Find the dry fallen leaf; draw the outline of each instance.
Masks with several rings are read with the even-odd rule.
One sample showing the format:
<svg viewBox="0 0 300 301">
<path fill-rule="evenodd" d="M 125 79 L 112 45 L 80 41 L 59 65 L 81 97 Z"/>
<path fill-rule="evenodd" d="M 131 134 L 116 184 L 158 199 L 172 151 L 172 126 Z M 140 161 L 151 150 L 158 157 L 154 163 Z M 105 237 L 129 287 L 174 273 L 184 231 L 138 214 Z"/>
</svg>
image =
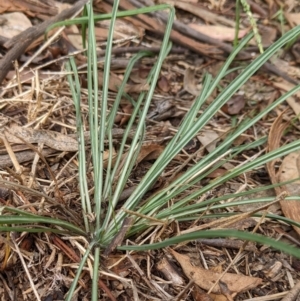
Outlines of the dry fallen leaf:
<svg viewBox="0 0 300 301">
<path fill-rule="evenodd" d="M 197 136 L 197 138 L 206 149 L 208 152 L 212 152 L 216 147 L 217 143 L 219 140 L 219 136 L 215 131 L 211 130 L 203 130 L 200 135 Z"/>
<path fill-rule="evenodd" d="M 143 161 L 147 161 L 157 159 L 164 149 L 164 147 L 160 145 L 154 144 L 150 144 L 152 145 L 143 145 L 141 148 L 136 161 L 137 164 Z M 116 161 L 117 155 L 118 154 L 113 154 L 113 156 L 111 164 L 112 164 L 111 167 L 114 167 Z M 127 156 L 128 156 L 128 152 L 122 155 L 122 160 L 126 160 Z M 104 167 L 107 168 L 108 164 L 108 160 L 105 160 L 104 163 Z"/>
<path fill-rule="evenodd" d="M 283 182 L 295 179 L 300 177 L 300 151 L 299 151 L 288 154 L 283 160 L 279 170 L 279 182 Z M 286 201 L 285 200 L 281 202 L 281 206 L 285 216 L 297 222 L 300 222 L 300 205 L 299 201 L 293 200 Z M 300 194 L 300 179 L 292 183 L 283 185 L 285 189 L 289 195 L 294 196 L 292 195 L 299 196 Z M 295 229 L 300 236 L 300 229 L 296 226 Z"/>
<path fill-rule="evenodd" d="M 169 92 L 170 88 L 170 84 L 168 80 L 165 76 L 161 76 L 158 81 L 157 84 L 159 89 L 163 92 Z"/>
<path fill-rule="evenodd" d="M 174 105 L 174 104 L 171 100 L 167 99 L 166 100 L 160 101 L 156 103 L 156 107 L 152 109 L 150 109 L 148 113 L 147 118 L 159 121 L 165 120 L 169 117 L 173 117 L 178 116 L 178 112 L 180 112 Z M 175 108 L 175 113 L 174 111 Z"/>
<path fill-rule="evenodd" d="M 215 25 L 207 25 L 193 24 L 189 24 L 189 28 L 190 27 L 212 38 L 213 38 L 224 41 L 233 41 L 235 37 L 235 28 L 231 28 L 223 26 Z M 247 33 L 249 29 L 241 29 L 243 30 L 239 30 L 238 37 L 239 39 L 244 37 Z"/>
<path fill-rule="evenodd" d="M 157 159 L 163 151 L 164 150 L 164 146 L 156 144 L 153 144 L 149 145 L 143 145 L 141 149 L 137 159 L 137 163 L 141 163 L 140 162 L 145 160 L 147 161 Z"/>
<path fill-rule="evenodd" d="M 206 176 L 207 178 L 211 178 L 213 179 L 223 176 L 226 172 L 227 174 L 227 170 L 223 168 L 217 168 L 217 169 L 213 171 Z"/>
<path fill-rule="evenodd" d="M 184 272 L 189 279 L 192 280 L 203 289 L 208 291 L 215 283 L 219 278 L 221 274 L 206 270 L 198 266 L 193 266 L 190 262 L 189 256 L 178 253 L 171 249 L 170 250 L 171 254 L 174 256 L 181 266 Z M 252 277 L 246 276 L 239 274 L 225 273 L 221 280 L 226 286 L 230 291 L 232 295 L 236 295 L 238 293 L 243 292 L 256 287 L 262 283 L 262 279 L 256 277 Z M 218 283 L 214 288 L 212 292 L 220 294 L 222 291 Z"/>
<path fill-rule="evenodd" d="M 134 38 L 141 38 L 144 34 L 144 28 L 136 26 L 132 23 L 126 20 L 121 19 L 117 19 L 115 23 L 114 32 L 114 39 L 120 39 L 124 40 Z M 107 40 L 108 32 L 110 24 L 110 20 L 103 20 L 105 21 L 97 22 L 96 24 L 95 31 L 96 39 L 105 41 Z"/>
<path fill-rule="evenodd" d="M 275 172 L 275 164 L 277 160 L 272 161 L 267 163 L 267 169 L 272 183 L 275 184 L 285 181 L 296 179 L 300 176 L 300 151 L 291 153 L 284 158 L 281 166 L 278 173 Z M 280 115 L 279 115 L 273 123 L 269 133 L 268 140 L 268 148 L 269 152 L 279 148 L 281 139 L 285 130 L 290 123 L 283 123 L 283 116 L 284 112 Z M 280 203 L 281 208 L 284 215 L 285 216 L 298 222 L 300 222 L 300 204 L 298 201 L 288 200 L 281 200 Z M 274 188 L 278 196 L 284 192 L 286 192 L 290 195 L 299 195 L 299 185 L 300 181 L 298 180 L 295 182 L 277 187 Z M 294 226 L 295 231 L 300 235 L 300 230 L 298 227 Z"/>
<path fill-rule="evenodd" d="M 293 23 L 294 26 L 300 25 L 300 13 L 285 13 L 285 16 L 287 20 L 289 20 L 290 23 Z"/>
<path fill-rule="evenodd" d="M 294 96 L 290 96 L 286 101 L 293 110 L 298 117 L 299 119 L 300 117 L 300 105 L 299 103 Z M 291 90 L 294 86 L 293 84 L 289 83 L 286 81 L 282 81 L 280 82 L 273 82 L 274 86 L 282 90 L 286 91 L 286 92 Z M 300 91 L 298 91 L 295 93 L 296 97 L 300 98 Z M 283 92 L 282 93 L 283 95 Z"/>
<path fill-rule="evenodd" d="M 121 125 L 122 125 L 126 124 L 131 117 L 131 115 L 133 111 L 133 107 L 131 103 L 126 103 L 128 104 L 121 105 L 120 108 L 122 111 L 122 113 L 117 113 L 116 117 L 115 118 L 115 123 Z"/>
<path fill-rule="evenodd" d="M 277 36 L 277 29 L 272 27 L 263 25 L 264 26 L 258 26 L 258 30 L 261 37 L 261 42 L 263 46 L 264 47 L 268 47 L 273 43 Z M 251 45 L 257 45 L 257 41 L 254 37 L 249 43 Z"/>
<path fill-rule="evenodd" d="M 16 35 L 31 27 L 32 25 L 29 19 L 22 13 L 18 12 L 16 12 L 12 13 L 2 14 L 0 17 L 0 36 L 2 36 L 10 39 L 11 38 Z"/>
<path fill-rule="evenodd" d="M 149 89 L 149 85 L 147 83 L 141 84 L 126 84 L 124 90 L 124 92 L 129 93 L 135 93 L 135 92 L 139 93 L 143 91 L 147 91 Z M 120 87 L 122 83 L 122 81 L 115 73 L 111 72 L 110 74 L 109 81 L 109 90 L 113 91 L 114 92 L 118 92 Z M 103 74 L 99 72 L 98 75 L 98 82 L 100 87 L 102 87 L 103 81 Z"/>
<path fill-rule="evenodd" d="M 143 67 L 145 68 L 140 67 L 137 69 L 133 69 L 131 73 L 130 74 L 130 79 L 133 83 L 138 84 L 145 84 L 147 82 L 147 78 L 151 69 L 149 68 Z"/>
<path fill-rule="evenodd" d="M 212 297 L 202 290 L 196 285 L 194 285 L 192 292 L 192 294 L 194 301 L 214 301 L 216 300 L 212 298 Z M 226 297 L 225 300 L 226 301 L 227 301 Z"/>
<path fill-rule="evenodd" d="M 232 97 L 221 109 L 223 112 L 229 115 L 235 115 L 239 113 L 244 108 L 246 103 L 245 96 L 243 95 L 236 95 Z"/>
<path fill-rule="evenodd" d="M 184 89 L 191 94 L 195 96 L 197 96 L 200 94 L 201 90 L 201 85 L 197 85 L 195 79 L 195 70 L 191 68 L 187 68 L 184 75 Z"/>
</svg>

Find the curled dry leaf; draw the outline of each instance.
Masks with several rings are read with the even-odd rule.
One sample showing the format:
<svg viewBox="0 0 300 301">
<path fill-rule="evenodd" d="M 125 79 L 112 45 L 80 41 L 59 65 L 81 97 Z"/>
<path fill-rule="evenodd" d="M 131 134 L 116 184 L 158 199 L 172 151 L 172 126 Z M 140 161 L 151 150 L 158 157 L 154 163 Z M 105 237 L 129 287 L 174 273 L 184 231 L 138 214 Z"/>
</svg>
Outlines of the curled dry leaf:
<svg viewBox="0 0 300 301">
<path fill-rule="evenodd" d="M 299 151 L 288 154 L 283 160 L 279 170 L 279 182 L 283 182 L 295 179 L 300 177 L 300 151 Z M 300 205 L 299 201 L 293 200 L 289 201 L 283 200 L 281 206 L 285 216 L 297 222 L 300 222 Z M 283 185 L 285 189 L 289 195 L 294 196 L 292 195 L 299 196 L 300 194 L 300 179 L 291 183 Z M 300 229 L 296 226 L 295 229 L 300 236 Z"/>
<path fill-rule="evenodd" d="M 300 174 L 300 152 L 298 151 L 288 154 L 283 160 L 279 170 L 278 175 L 275 171 L 275 166 L 276 160 L 267 163 L 267 167 L 270 178 L 273 184 L 274 184 L 299 178 Z M 268 150 L 271 151 L 279 148 L 282 135 L 289 124 L 287 123 L 283 123 L 283 116 L 284 112 L 278 116 L 272 125 L 268 138 Z M 284 216 L 293 220 L 300 222 L 300 204 L 298 201 L 290 200 L 281 200 L 280 205 Z M 290 195 L 299 195 L 300 191 L 299 186 L 300 180 L 295 181 L 295 182 L 277 187 L 274 188 L 278 196 L 284 192 L 286 192 Z M 300 235 L 300 230 L 297 226 L 293 226 L 296 232 Z"/>
<path fill-rule="evenodd" d="M 209 290 L 215 283 L 219 278 L 221 274 L 206 270 L 198 266 L 193 266 L 190 262 L 189 256 L 180 254 L 171 249 L 170 250 L 171 254 L 174 256 L 181 266 L 183 270 L 187 277 L 195 282 L 200 287 L 205 290 Z M 262 283 L 262 279 L 256 277 L 252 277 L 246 276 L 239 274 L 225 273 L 221 280 L 224 283 L 221 289 L 218 283 L 211 292 L 221 294 L 225 284 L 232 296 L 238 293 L 243 292 L 256 287 Z"/>
</svg>

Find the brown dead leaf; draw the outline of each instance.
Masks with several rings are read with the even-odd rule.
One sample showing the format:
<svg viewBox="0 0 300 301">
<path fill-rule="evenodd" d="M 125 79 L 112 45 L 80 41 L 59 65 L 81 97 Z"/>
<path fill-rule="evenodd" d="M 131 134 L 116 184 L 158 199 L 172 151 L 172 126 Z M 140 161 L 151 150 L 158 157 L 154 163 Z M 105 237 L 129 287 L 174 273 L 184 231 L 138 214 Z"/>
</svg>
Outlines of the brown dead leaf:
<svg viewBox="0 0 300 301">
<path fill-rule="evenodd" d="M 275 184 L 285 181 L 296 179 L 300 176 L 300 155 L 299 151 L 290 154 L 285 157 L 280 168 L 278 173 L 275 172 L 275 163 L 278 161 L 276 160 L 267 163 L 267 169 L 272 183 Z M 283 123 L 283 116 L 284 112 L 278 116 L 272 125 L 270 131 L 268 138 L 268 148 L 269 152 L 279 148 L 281 139 L 285 130 L 290 123 Z M 284 216 L 285 216 L 298 222 L 300 222 L 300 203 L 296 201 L 291 200 L 291 201 L 284 200 L 279 202 Z M 299 195 L 299 185 L 300 181 L 298 181 L 278 187 L 274 188 L 278 197 L 282 192 L 286 192 L 290 195 Z M 300 235 L 300 230 L 298 227 L 294 226 L 295 231 Z"/>
<path fill-rule="evenodd" d="M 231 293 L 226 283 L 220 280 L 219 283 L 220 288 L 222 295 L 226 296 L 227 300 L 229 301 L 233 301 L 233 299 L 231 295 Z"/>
<path fill-rule="evenodd" d="M 189 68 L 187 68 L 184 75 L 184 89 L 191 94 L 195 96 L 197 96 L 200 94 L 201 90 L 201 84 L 199 87 L 196 83 L 195 76 L 195 69 Z"/>
<path fill-rule="evenodd" d="M 126 84 L 125 87 L 124 92 L 129 93 L 139 93 L 143 91 L 148 91 L 149 87 L 149 85 L 145 83 L 141 83 L 143 84 L 130 84 L 132 85 Z M 109 81 L 109 90 L 113 91 L 114 92 L 118 92 L 118 90 L 122 83 L 122 81 L 115 73 L 111 72 L 110 74 Z M 98 82 L 100 87 L 102 87 L 103 81 L 103 74 L 99 72 L 98 75 Z"/>
<path fill-rule="evenodd" d="M 258 26 L 258 30 L 261 37 L 261 40 L 263 47 L 267 47 L 271 45 L 275 40 L 277 35 L 277 29 L 269 26 L 265 26 L 265 25 L 263 26 Z M 257 45 L 257 42 L 255 38 L 254 38 L 248 43 L 251 45 Z"/>
<path fill-rule="evenodd" d="M 170 91 L 170 84 L 168 80 L 165 76 L 161 76 L 158 81 L 157 86 L 158 84 L 158 87 L 161 91 L 166 93 Z"/>
<path fill-rule="evenodd" d="M 235 115 L 239 113 L 245 107 L 246 101 L 244 95 L 236 95 L 232 97 L 221 109 L 223 112 L 229 115 Z"/>
<path fill-rule="evenodd" d="M 2 14 L 0 17 L 0 36 L 2 36 L 10 39 L 12 37 L 31 27 L 32 25 L 30 21 L 23 13 L 19 12 L 16 12 L 12 13 Z"/>
<path fill-rule="evenodd" d="M 137 163 L 139 163 L 145 160 L 147 161 L 157 159 L 160 155 L 163 152 L 164 148 L 162 145 L 154 144 L 150 144 L 152 145 L 148 145 L 142 146 L 142 147 L 139 154 L 137 159 Z"/>
<path fill-rule="evenodd" d="M 114 39 L 129 40 L 127 39 L 134 38 L 141 38 L 144 34 L 144 29 L 141 27 L 136 26 L 132 23 L 126 20 L 121 19 L 117 19 L 115 23 L 114 30 Z M 110 24 L 110 20 L 103 20 L 105 21 L 97 22 L 97 27 L 95 27 L 95 31 L 96 39 L 99 41 L 105 41 L 107 40 L 108 32 Z"/>
<path fill-rule="evenodd" d="M 216 147 L 217 143 L 219 140 L 219 136 L 215 131 L 211 130 L 203 130 L 200 135 L 197 136 L 197 138 L 206 149 L 208 152 L 212 152 Z"/>
<path fill-rule="evenodd" d="M 150 109 L 147 118 L 152 119 L 157 121 L 161 121 L 180 116 L 182 116 L 183 112 L 182 111 L 177 109 L 172 100 L 168 99 L 165 99 L 167 100 L 160 101 L 156 103 L 156 107 L 152 109 Z"/>
<path fill-rule="evenodd" d="M 157 159 L 164 149 L 164 147 L 160 145 L 155 144 L 151 144 L 149 145 L 143 145 L 141 148 L 140 152 L 136 161 L 137 164 L 143 161 L 147 161 Z M 114 167 L 116 160 L 117 156 L 118 155 L 114 154 L 113 155 L 111 166 Z M 122 160 L 126 160 L 128 153 L 126 153 L 122 155 Z M 104 161 L 104 167 L 107 168 L 108 164 L 108 160 Z"/>
<path fill-rule="evenodd" d="M 74 46 L 72 47 L 78 50 L 83 50 L 83 46 L 82 35 L 78 28 L 74 23 L 73 25 L 69 25 L 67 28 L 63 33 L 64 38 L 65 38 Z M 71 8 L 72 4 L 68 3 L 63 3 L 56 1 L 55 4 L 58 10 L 58 13 L 60 13 L 64 10 Z M 73 52 L 75 50 L 73 50 L 69 52 Z"/>
<path fill-rule="evenodd" d="M 130 75 L 130 80 L 137 84 L 145 84 L 147 82 L 147 78 L 151 69 L 152 68 L 141 67 L 140 68 L 132 70 L 131 74 Z"/>
<path fill-rule="evenodd" d="M 217 168 L 217 169 L 213 171 L 206 176 L 207 178 L 211 178 L 213 179 L 223 176 L 226 172 L 227 174 L 227 170 L 222 168 Z"/>
<path fill-rule="evenodd" d="M 279 182 L 283 182 L 295 179 L 300 177 L 300 151 L 299 151 L 288 154 L 283 160 L 279 170 Z M 299 201 L 287 201 L 285 200 L 281 202 L 281 207 L 283 212 L 285 216 L 297 222 L 300 222 L 300 205 Z M 285 190 L 287 191 L 289 195 L 294 196 L 292 195 L 299 196 L 300 194 L 300 179 L 292 183 L 284 185 Z M 298 234 L 300 235 L 300 230 L 298 227 L 294 227 Z"/>
<path fill-rule="evenodd" d="M 123 125 L 127 123 L 127 122 L 130 118 L 133 111 L 133 107 L 132 104 L 129 103 L 121 106 L 122 114 L 121 113 L 116 115 L 115 119 L 115 123 L 120 124 L 118 125 Z"/>
<path fill-rule="evenodd" d="M 221 274 L 213 272 L 191 264 L 189 256 L 178 253 L 171 249 L 169 249 L 171 253 L 176 259 L 178 261 L 187 277 L 192 280 L 203 289 L 208 291 L 215 283 L 219 278 Z M 223 283 L 225 283 L 232 295 L 236 295 L 238 293 L 243 292 L 256 287 L 262 282 L 262 279 L 256 277 L 252 277 L 241 275 L 234 274 L 230 273 L 226 273 L 221 279 Z M 222 293 L 222 290 L 218 284 L 214 286 L 213 293 L 218 293 L 218 294 Z"/>
<path fill-rule="evenodd" d="M 211 293 L 209 295 L 212 299 L 214 301 L 228 301 L 227 297 L 223 295 L 219 294 L 215 294 Z"/>
<path fill-rule="evenodd" d="M 212 297 L 202 290 L 196 285 L 194 285 L 192 292 L 192 294 L 194 301 L 214 301 L 214 299 Z M 226 301 L 226 299 L 224 300 Z"/>
<path fill-rule="evenodd" d="M 286 99 L 287 102 L 293 110 L 298 117 L 299 119 L 300 117 L 300 105 L 299 103 L 294 96 L 290 96 L 290 97 Z M 286 91 L 286 92 L 291 90 L 294 86 L 293 84 L 289 83 L 286 81 L 282 81 L 280 82 L 273 82 L 274 86 L 282 90 Z M 300 91 L 297 91 L 295 94 L 296 97 L 300 99 Z M 282 93 L 283 95 L 283 92 Z"/>
<path fill-rule="evenodd" d="M 132 272 L 130 270 L 132 267 L 132 263 L 122 254 L 111 254 L 107 257 L 105 261 L 105 266 L 106 266 L 115 273 L 120 276 L 125 277 Z M 146 258 L 142 255 L 134 254 L 131 255 L 135 261 L 140 262 Z M 109 276 L 105 276 L 110 280 L 114 280 L 115 278 Z"/>
<path fill-rule="evenodd" d="M 300 25 L 300 13 L 285 13 L 284 15 L 287 20 L 289 21 L 290 25 L 292 25 L 292 27 L 299 25 Z"/>
<path fill-rule="evenodd" d="M 33 236 L 26 236 L 22 241 L 20 245 L 20 248 L 29 252 L 31 249 L 34 243 L 34 239 Z"/>
<path fill-rule="evenodd" d="M 195 24 L 193 23 L 188 25 L 190 27 L 212 38 L 213 38 L 224 41 L 233 41 L 235 37 L 235 28 L 231 28 L 223 26 L 215 25 L 205 25 Z M 243 29 L 239 31 L 238 36 L 239 39 L 244 37 L 247 33 L 250 30 L 246 29 Z"/>
</svg>

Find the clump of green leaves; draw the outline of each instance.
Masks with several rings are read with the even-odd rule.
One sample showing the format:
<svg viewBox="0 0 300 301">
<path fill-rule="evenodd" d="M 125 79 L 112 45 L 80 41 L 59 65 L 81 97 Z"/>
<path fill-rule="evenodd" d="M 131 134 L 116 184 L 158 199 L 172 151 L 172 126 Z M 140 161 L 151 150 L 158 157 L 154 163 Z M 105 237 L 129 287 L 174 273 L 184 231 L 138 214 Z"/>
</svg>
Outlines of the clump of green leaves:
<svg viewBox="0 0 300 301">
<path fill-rule="evenodd" d="M 34 215 L 21 210 L 9 209 L 11 214 L 1 215 L 0 220 L 2 231 L 27 231 L 27 227 L 13 228 L 13 224 L 26 224 L 31 225 L 30 229 L 38 231 L 39 227 L 32 228 L 32 224 L 48 223 L 57 227 L 49 227 L 48 231 L 60 231 L 89 236 L 90 243 L 81 261 L 75 278 L 68 295 L 67 300 L 71 299 L 81 272 L 90 253 L 94 253 L 92 293 L 92 300 L 98 300 L 97 292 L 101 250 L 108 246 L 120 229 L 125 218 L 130 217 L 129 211 L 135 211 L 140 217 L 134 216 L 134 223 L 126 235 L 130 236 L 140 232 L 151 226 L 146 216 L 159 220 L 163 223 L 169 223 L 173 221 L 192 221 L 199 218 L 208 209 L 222 209 L 224 205 L 220 202 L 238 196 L 230 194 L 198 203 L 194 201 L 206 193 L 215 189 L 224 183 L 246 172 L 254 169 L 274 159 L 300 149 L 300 141 L 295 141 L 233 169 L 223 176 L 212 181 L 205 186 L 181 198 L 182 193 L 188 190 L 227 160 L 233 158 L 247 149 L 265 141 L 264 139 L 251 145 L 235 147 L 233 141 L 292 94 L 299 90 L 300 86 L 294 88 L 268 106 L 264 111 L 241 122 L 216 149 L 197 162 L 166 187 L 153 196 L 145 200 L 144 196 L 172 160 L 182 149 L 209 121 L 219 110 L 243 85 L 260 67 L 280 49 L 300 33 L 300 26 L 296 27 L 287 33 L 245 68 L 241 74 L 227 86 L 201 114 L 198 113 L 228 71 L 230 65 L 238 53 L 254 35 L 250 34 L 244 38 L 229 57 L 215 79 L 209 73 L 204 78 L 201 93 L 195 100 L 193 105 L 183 120 L 178 130 L 161 155 L 154 163 L 131 195 L 122 206 L 127 210 L 118 209 L 120 196 L 127 182 L 140 149 L 145 128 L 147 114 L 156 86 L 162 64 L 170 49 L 169 39 L 175 14 L 174 8 L 168 5 L 162 5 L 125 12 L 117 12 L 119 1 L 115 1 L 112 14 L 95 16 L 91 4 L 86 7 L 87 16 L 62 23 L 63 25 L 76 24 L 88 24 L 88 91 L 90 136 L 95 190 L 92 197 L 89 193 L 86 175 L 86 167 L 85 146 L 81 112 L 81 90 L 75 61 L 71 58 L 66 67 L 69 72 L 68 78 L 76 110 L 78 135 L 80 140 L 79 149 L 79 182 L 81 195 L 82 213 L 85 229 L 81 229 L 69 223 L 55 219 L 51 222 L 39 219 Z M 159 55 L 147 79 L 150 90 L 141 92 L 137 100 L 133 101 L 134 109 L 120 145 L 116 163 L 112 166 L 112 129 L 124 89 L 134 64 L 143 57 L 153 55 L 148 52 L 142 52 L 132 57 L 124 75 L 124 79 L 111 110 L 107 115 L 108 101 L 108 86 L 115 18 L 150 12 L 156 10 L 169 10 L 169 17 Z M 290 246 L 256 234 L 229 230 L 208 230 L 195 232 L 170 238 L 156 244 L 137 246 L 120 246 L 120 250 L 146 250 L 165 247 L 170 245 L 205 237 L 236 237 L 268 245 L 300 258 L 298 250 Z M 96 46 L 94 31 L 94 21 L 111 19 L 105 59 L 103 89 L 99 98 Z M 124 166 L 120 167 L 127 137 L 133 125 L 138 120 L 136 134 L 131 143 Z M 107 169 L 104 165 L 104 141 L 108 141 L 110 155 Z M 262 199 L 250 199 L 241 203 L 260 202 L 271 202 L 271 197 Z M 103 213 L 102 202 L 108 202 L 108 210 Z M 229 206 L 236 206 L 238 202 L 231 202 Z M 300 226 L 295 222 L 285 219 L 285 221 Z M 87 216 L 96 216 L 92 222 Z M 268 215 L 272 218 L 284 218 Z M 175 198 L 177 202 L 169 202 Z"/>
</svg>

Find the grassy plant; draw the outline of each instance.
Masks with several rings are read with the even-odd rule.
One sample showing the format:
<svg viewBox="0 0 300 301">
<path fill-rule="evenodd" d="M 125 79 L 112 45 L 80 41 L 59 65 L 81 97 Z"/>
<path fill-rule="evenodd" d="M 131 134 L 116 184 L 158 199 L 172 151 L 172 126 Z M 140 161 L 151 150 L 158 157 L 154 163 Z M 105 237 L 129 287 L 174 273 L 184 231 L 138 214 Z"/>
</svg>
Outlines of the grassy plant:
<svg viewBox="0 0 300 301">
<path fill-rule="evenodd" d="M 258 48 L 261 55 L 264 51 L 260 34 L 259 35 L 257 24 L 255 18 L 254 18 L 249 5 L 246 0 L 236 0 L 236 21 L 235 34 L 234 45 L 236 48 L 238 41 L 239 24 L 240 18 L 240 5 L 242 5 L 243 9 L 246 13 L 250 22 L 251 27 L 254 34 L 254 37 L 257 43 Z"/>
<path fill-rule="evenodd" d="M 201 93 L 183 120 L 176 134 L 143 178 L 135 190 L 122 206 L 126 210 L 118 209 L 120 196 L 127 182 L 140 149 L 145 129 L 146 117 L 154 92 L 162 64 L 170 48 L 169 38 L 174 17 L 174 8 L 164 5 L 124 12 L 117 12 L 118 1 L 114 1 L 113 14 L 94 16 L 92 6 L 87 6 L 86 12 L 88 16 L 64 22 L 63 25 L 74 24 L 88 24 L 88 87 L 89 121 L 95 191 L 91 196 L 88 191 L 84 135 L 82 126 L 81 105 L 81 91 L 76 64 L 72 58 L 66 66 L 71 90 L 75 105 L 79 142 L 79 181 L 84 229 L 62 220 L 45 218 L 20 210 L 2 207 L 0 221 L 0 231 L 45 231 L 45 223 L 48 231 L 88 236 L 89 245 L 80 263 L 75 279 L 71 286 L 66 300 L 71 300 L 81 272 L 89 255 L 93 253 L 92 301 L 98 300 L 97 292 L 101 250 L 107 247 L 119 231 L 125 218 L 130 216 L 134 218 L 134 223 L 126 235 L 131 236 L 152 226 L 150 218 L 155 219 L 166 225 L 174 221 L 191 221 L 201 218 L 208 208 L 212 210 L 254 202 L 271 202 L 272 198 L 257 199 L 221 204 L 225 200 L 253 193 L 253 191 L 239 194 L 230 194 L 200 202 L 195 201 L 206 193 L 215 189 L 224 183 L 246 172 L 261 166 L 274 159 L 300 149 L 300 141 L 295 141 L 280 148 L 230 170 L 227 174 L 188 194 L 184 194 L 210 173 L 230 159 L 250 148 L 254 148 L 265 142 L 264 138 L 250 145 L 235 147 L 233 141 L 292 94 L 300 89 L 299 85 L 275 101 L 262 112 L 238 124 L 222 143 L 212 152 L 185 171 L 182 175 L 156 194 L 145 200 L 145 195 L 175 156 L 180 153 L 182 149 L 209 121 L 220 109 L 270 57 L 300 33 L 300 26 L 296 27 L 287 33 L 244 69 L 236 79 L 229 84 L 201 114 L 198 113 L 228 71 L 230 65 L 238 53 L 249 41 L 253 35 L 251 34 L 244 38 L 227 60 L 215 79 L 206 74 Z M 134 104 L 134 109 L 119 149 L 115 165 L 112 168 L 112 133 L 113 123 L 127 81 L 134 63 L 143 57 L 153 55 L 145 51 L 132 57 L 111 111 L 107 115 L 108 101 L 108 85 L 115 18 L 165 9 L 169 10 L 169 18 L 159 56 L 147 79 L 150 87 L 149 91 L 142 91 Z M 156 244 L 137 246 L 120 246 L 119 250 L 146 250 L 159 248 L 204 237 L 236 237 L 268 245 L 300 258 L 298 249 L 257 234 L 228 230 L 211 230 L 207 231 L 198 231 L 170 238 Z M 98 89 L 98 77 L 94 20 L 111 19 L 105 59 L 103 88 L 101 98 Z M 136 134 L 131 143 L 126 160 L 122 162 L 121 157 L 124 150 L 127 137 L 133 125 L 138 120 Z M 104 140 L 108 140 L 110 156 L 107 169 L 105 168 L 103 154 L 105 147 Z M 291 220 L 273 215 L 268 215 L 269 218 L 280 219 L 288 223 L 300 226 Z M 103 213 L 102 202 L 106 202 L 108 209 Z M 132 216 L 129 211 L 134 211 L 137 215 Z M 216 214 L 206 217 L 222 217 Z M 87 216 L 95 216 L 93 222 Z M 230 216 L 225 213 L 221 216 Z"/>
</svg>

